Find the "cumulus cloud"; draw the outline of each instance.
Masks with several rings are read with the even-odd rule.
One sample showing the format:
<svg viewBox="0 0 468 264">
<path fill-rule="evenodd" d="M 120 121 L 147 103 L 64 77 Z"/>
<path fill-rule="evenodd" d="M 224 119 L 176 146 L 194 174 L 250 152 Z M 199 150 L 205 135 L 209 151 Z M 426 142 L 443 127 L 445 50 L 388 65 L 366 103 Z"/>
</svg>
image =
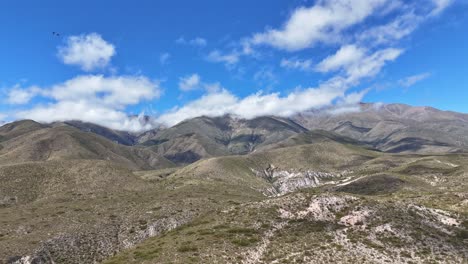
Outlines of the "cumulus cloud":
<svg viewBox="0 0 468 264">
<path fill-rule="evenodd" d="M 187 40 L 183 37 L 181 37 L 176 40 L 176 43 L 181 44 L 190 45 L 194 46 L 203 47 L 207 45 L 208 43 L 209 42 L 205 39 L 200 37 L 197 37 L 193 39 Z"/>
<path fill-rule="evenodd" d="M 29 102 L 32 98 L 41 93 L 41 89 L 38 87 L 34 86 L 27 88 L 22 88 L 18 85 L 15 85 L 12 89 L 11 87 L 7 93 L 7 95 L 6 102 L 10 104 L 16 105 L 25 104 Z"/>
<path fill-rule="evenodd" d="M 351 45 L 347 45 L 342 47 L 334 54 L 326 58 L 317 65 L 317 71 L 324 72 L 343 70 L 348 77 L 349 78 L 356 81 L 362 78 L 371 77 L 377 74 L 385 64 L 388 61 L 392 61 L 402 54 L 403 50 L 400 49 L 390 48 L 374 51 L 376 52 L 369 54 L 366 49 Z"/>
<path fill-rule="evenodd" d="M 158 121 L 168 125 L 173 125 L 186 119 L 203 115 L 210 116 L 217 116 L 227 114 L 233 114 L 245 118 L 251 118 L 266 115 L 288 116 L 313 108 L 317 108 L 334 105 L 336 101 L 335 113 L 356 110 L 359 103 L 368 90 L 360 91 L 348 94 L 346 92 L 349 88 L 355 86 L 364 78 L 373 76 L 378 73 L 385 64 L 397 58 L 403 51 L 399 49 L 389 48 L 372 52 L 356 47 L 343 47 L 333 55 L 323 61 L 323 70 L 330 71 L 341 71 L 339 74 L 322 83 L 318 87 L 312 88 L 299 89 L 286 95 L 275 93 L 265 94 L 261 92 L 250 95 L 241 99 L 225 89 L 213 93 L 209 93 L 181 107 L 177 107 L 159 117 Z M 346 51 L 348 48 L 351 52 Z"/>
<path fill-rule="evenodd" d="M 283 26 L 279 29 L 270 29 L 262 33 L 257 33 L 252 37 L 251 42 L 256 45 L 268 45 L 273 47 L 290 51 L 295 51 L 310 47 L 319 42 L 327 43 L 339 41 L 341 32 L 346 29 L 361 22 L 374 13 L 377 8 L 383 6 L 388 0 L 339 0 L 329 1 L 321 0 L 311 7 L 301 7 L 295 10 Z"/>
<path fill-rule="evenodd" d="M 359 61 L 364 57 L 366 51 L 362 48 L 358 47 L 354 45 L 347 45 L 342 47 L 334 54 L 329 56 L 322 61 L 317 65 L 316 69 L 321 72 L 325 72 L 334 71 L 344 67 L 349 67 Z"/>
<path fill-rule="evenodd" d="M 268 28 L 264 32 L 256 33 L 246 41 L 241 42 L 243 46 L 247 43 L 251 51 L 251 46 L 264 45 L 287 51 L 297 51 L 312 47 L 320 43 L 324 44 L 337 43 L 345 44 L 351 40 L 365 42 L 370 45 L 382 44 L 398 40 L 410 34 L 426 19 L 440 14 L 452 4 L 455 0 L 431 0 L 413 1 L 367 0 L 318 0 L 310 7 L 303 6 L 294 10 L 282 26 L 275 28 Z M 371 24 L 365 24 L 370 18 L 374 19 Z M 381 24 L 382 20 L 386 23 Z"/>
<path fill-rule="evenodd" d="M 129 116 L 126 112 L 97 104 L 84 100 L 79 101 L 61 101 L 57 103 L 44 106 L 39 106 L 29 110 L 19 112 L 16 116 L 20 118 L 25 118 L 48 123 L 58 121 L 79 120 L 101 125 L 113 129 L 134 132 L 139 132 L 148 130 L 153 128 L 157 125 L 155 123 L 147 122 L 143 115 L 135 116 Z"/>
<path fill-rule="evenodd" d="M 193 74 L 188 76 L 180 78 L 179 85 L 179 89 L 183 91 L 189 91 L 194 90 L 200 88 L 201 80 L 200 76 L 197 74 Z"/>
<path fill-rule="evenodd" d="M 209 93 L 181 107 L 177 107 L 160 116 L 157 120 L 162 123 L 169 125 L 173 125 L 186 119 L 204 115 L 207 116 L 217 116 L 227 114 L 231 114 L 246 118 L 251 118 L 266 115 L 289 116 L 299 112 L 332 104 L 337 98 L 343 98 L 350 84 L 350 80 L 340 77 L 335 77 L 314 88 L 298 89 L 295 91 L 283 96 L 279 93 L 274 93 L 264 94 L 261 92 L 253 94 L 243 98 L 239 98 L 227 90 L 223 89 L 214 93 Z"/>
<path fill-rule="evenodd" d="M 308 72 L 313 70 L 313 65 L 312 60 L 308 59 L 309 60 L 301 60 L 296 58 L 292 58 L 288 59 L 284 58 L 281 61 L 280 66 L 289 69 L 295 69 Z"/>
<path fill-rule="evenodd" d="M 161 92 L 158 82 L 152 81 L 145 77 L 137 76 L 106 77 L 99 75 L 87 75 L 76 77 L 72 79 L 50 87 L 40 88 L 35 88 L 40 90 L 37 94 L 43 97 L 48 103 L 34 106 L 30 109 L 17 112 L 15 117 L 21 119 L 33 119 L 40 122 L 47 122 L 73 120 L 79 120 L 87 122 L 91 122 L 115 129 L 134 131 L 140 131 L 149 129 L 151 125 L 146 124 L 140 119 L 133 117 L 129 117 L 125 111 L 127 106 L 137 104 L 143 101 L 159 97 Z M 24 89 L 26 92 L 29 88 Z"/>
<path fill-rule="evenodd" d="M 85 71 L 93 71 L 93 70 L 106 67 L 109 63 L 112 57 L 116 53 L 114 45 L 107 42 L 97 33 L 92 33 L 87 35 L 71 36 L 67 38 L 65 45 L 58 48 L 58 56 L 65 64 L 78 66 Z"/>
<path fill-rule="evenodd" d="M 397 58 L 403 53 L 403 49 L 390 48 L 380 50 L 368 55 L 361 60 L 347 67 L 346 68 L 346 72 L 349 78 L 356 81 L 362 78 L 372 77 L 379 73 L 386 63 L 386 62 L 393 61 Z"/>
<path fill-rule="evenodd" d="M 218 82 L 214 82 L 216 83 L 205 83 L 204 86 L 205 90 L 209 93 L 216 93 L 224 89 L 220 83 Z"/>
<path fill-rule="evenodd" d="M 261 59 L 261 45 L 291 52 L 313 47 L 318 44 L 326 46 L 339 47 L 316 65 L 312 65 L 312 60 L 301 60 L 294 56 L 282 59 L 280 66 L 284 68 L 335 74 L 328 80 L 307 88 L 299 87 L 287 94 L 258 92 L 244 97 L 239 97 L 225 88 L 219 83 L 205 83 L 197 73 L 179 79 L 179 90 L 186 91 L 204 88 L 205 94 L 201 97 L 184 105 L 176 107 L 159 116 L 157 121 L 168 125 L 172 125 L 186 119 L 202 115 L 213 116 L 232 114 L 247 118 L 265 115 L 287 116 L 313 108 L 333 106 L 330 111 L 335 114 L 357 111 L 362 100 L 368 90 L 349 92 L 351 88 L 357 86 L 364 79 L 377 75 L 387 63 L 393 61 L 402 54 L 403 50 L 397 47 L 399 41 L 412 33 L 425 20 L 438 15 L 455 1 L 451 0 L 423 0 L 416 2 L 381 0 L 319 0 L 309 7 L 300 7 L 294 10 L 281 27 L 270 28 L 242 39 L 237 45 L 229 46 L 227 52 L 223 50 L 213 50 L 204 58 L 208 61 L 218 63 L 231 67 L 239 63 L 240 59 L 248 55 Z M 37 104 L 27 110 L 17 111 L 15 118 L 30 118 L 44 122 L 60 121 L 74 119 L 95 123 L 116 129 L 135 131 L 147 130 L 153 127 L 153 123 L 148 124 L 143 117 L 129 117 L 125 108 L 160 96 L 161 91 L 159 83 L 140 76 L 105 77 L 98 75 L 84 75 L 50 87 L 13 87 L 7 95 L 6 101 L 11 104 L 25 104 L 35 97 L 43 97 L 42 104 Z M 59 48 L 58 55 L 65 64 L 76 65 L 87 71 L 106 67 L 115 53 L 115 48 L 96 33 L 86 35 L 68 37 L 65 45 Z M 258 82 L 265 81 L 272 82 L 278 79 L 271 69 L 261 68 L 253 78 Z M 426 73 L 408 77 L 399 81 L 402 86 L 408 87 L 430 76 Z M 190 40 L 180 38 L 175 42 L 204 48 L 207 44 L 207 40 L 198 37 Z M 160 55 L 160 63 L 165 64 L 170 57 L 169 52 Z"/>
<path fill-rule="evenodd" d="M 342 98 L 339 99 L 336 103 L 336 104 L 326 109 L 326 112 L 333 115 L 338 115 L 342 114 L 360 112 L 361 110 L 361 104 L 365 95 L 371 90 L 369 89 L 365 89 L 363 90 L 350 93 L 349 93 Z"/>
<path fill-rule="evenodd" d="M 219 82 L 215 82 L 211 83 L 202 81 L 201 75 L 197 74 L 193 74 L 185 77 L 180 78 L 179 83 L 179 89 L 183 91 L 191 91 L 196 90 L 203 89 L 208 93 L 215 93 L 220 91 L 224 89 Z"/>
<path fill-rule="evenodd" d="M 431 75 L 431 73 L 427 72 L 419 74 L 410 76 L 409 76 L 398 81 L 398 83 L 402 86 L 406 88 L 408 88 L 414 85 L 419 82 L 424 80 L 430 77 Z"/>
<path fill-rule="evenodd" d="M 364 97 L 369 91 L 371 89 L 365 89 L 363 90 L 347 94 L 338 104 L 350 106 L 348 105 L 355 105 L 361 103 Z"/>
</svg>

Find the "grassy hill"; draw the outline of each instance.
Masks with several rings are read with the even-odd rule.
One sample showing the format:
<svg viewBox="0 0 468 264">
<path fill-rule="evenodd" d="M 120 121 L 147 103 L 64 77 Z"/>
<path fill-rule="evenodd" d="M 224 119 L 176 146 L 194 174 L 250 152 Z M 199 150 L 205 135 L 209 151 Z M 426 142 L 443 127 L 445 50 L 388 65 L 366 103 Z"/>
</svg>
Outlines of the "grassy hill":
<svg viewBox="0 0 468 264">
<path fill-rule="evenodd" d="M 467 153 L 451 153 L 460 150 L 453 142 L 463 142 L 463 135 L 457 139 L 437 128 L 435 134 L 424 128 L 416 139 L 416 127 L 400 121 L 401 117 L 427 123 L 426 116 L 432 114 L 437 122 L 464 122 L 464 116 L 427 109 L 414 110 L 403 107 L 389 107 L 377 115 L 371 112 L 349 117 L 349 122 L 340 123 L 338 128 L 320 123 L 307 123 L 310 131 L 290 119 L 263 117 L 249 121 L 228 116 L 216 118 L 202 117 L 185 121 L 174 127 L 133 135 L 106 129 L 90 124 L 68 122 L 45 125 L 30 121 L 21 121 L 0 126 L 0 260 L 10 263 L 312 263 L 321 261 L 335 263 L 463 263 L 467 261 L 468 234 Z M 325 124 L 337 124 L 341 117 L 329 116 Z M 464 128 L 459 126 L 454 133 L 460 133 Z"/>
<path fill-rule="evenodd" d="M 66 125 L 49 127 L 35 124 L 26 127 L 24 123 L 18 124 L 12 123 L 13 130 L 4 129 L 4 140 L 0 143 L 3 147 L 0 151 L 0 164 L 6 164 L 36 161 L 65 160 L 82 159 L 108 160 L 128 167 L 132 169 L 147 169 L 162 168 L 174 166 L 172 162 L 154 152 L 138 147 L 131 147 L 118 144 L 96 134 L 82 131 Z"/>
<path fill-rule="evenodd" d="M 240 204 L 232 204 L 219 211 L 204 215 L 189 223 L 162 235 L 151 238 L 134 248 L 122 252 L 103 263 L 123 263 L 344 263 L 462 263 L 468 261 L 468 209 L 466 189 L 466 166 L 468 159 L 467 155 L 439 156 L 379 154 L 371 156 L 359 165 L 351 166 L 365 168 L 357 172 L 344 182 L 328 182 L 321 186 L 297 190 L 288 194 Z M 249 179 L 249 169 L 256 166 L 254 154 L 247 157 L 224 157 L 198 162 L 189 169 L 176 172 L 166 179 L 187 177 L 198 183 L 203 179 L 215 183 L 243 174 L 242 179 L 234 178 L 233 183 Z M 321 155 L 312 151 L 309 161 Z M 283 163 L 280 167 L 297 166 Z M 267 161 L 277 164 L 281 159 Z M 285 147 L 286 153 L 295 151 Z M 330 165 L 335 167 L 336 163 L 331 159 Z"/>
<path fill-rule="evenodd" d="M 150 138 L 143 136 L 145 141 L 139 142 L 146 146 L 150 146 L 152 150 L 179 164 L 187 164 L 203 158 L 230 155 L 243 154 L 247 154 L 264 147 L 278 142 L 298 133 L 306 132 L 306 129 L 287 119 L 272 117 L 261 117 L 251 120 L 240 119 L 229 116 L 211 118 L 209 117 L 201 117 L 188 120 L 181 123 L 173 127 L 159 131 L 155 135 Z"/>
</svg>

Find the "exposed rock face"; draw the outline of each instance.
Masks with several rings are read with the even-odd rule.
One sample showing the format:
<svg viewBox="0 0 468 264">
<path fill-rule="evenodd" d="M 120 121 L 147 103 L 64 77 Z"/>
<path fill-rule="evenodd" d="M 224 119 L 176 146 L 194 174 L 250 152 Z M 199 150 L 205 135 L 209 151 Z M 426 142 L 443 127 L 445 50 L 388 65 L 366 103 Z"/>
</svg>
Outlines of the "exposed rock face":
<svg viewBox="0 0 468 264">
<path fill-rule="evenodd" d="M 259 172 L 254 170 L 257 176 L 263 177 L 273 184 L 273 187 L 267 189 L 264 193 L 268 196 L 278 196 L 293 192 L 300 189 L 311 187 L 316 187 L 324 184 L 327 182 L 337 179 L 342 179 L 345 175 L 350 173 L 346 171 L 340 174 L 336 174 L 325 172 L 320 172 L 308 170 L 304 171 L 292 170 L 282 170 L 270 164 L 263 172 Z"/>
<path fill-rule="evenodd" d="M 293 210 L 290 208 L 280 208 L 279 211 L 281 218 L 286 219 L 308 219 L 316 221 L 334 221 L 336 217 L 335 215 L 340 212 L 352 202 L 358 200 L 354 197 L 350 196 L 319 196 L 315 197 L 309 202 L 308 207 L 302 210 Z"/>
<path fill-rule="evenodd" d="M 147 228 L 139 230 L 134 230 L 134 224 L 128 223 L 116 223 L 111 226 L 105 226 L 86 231 L 82 231 L 77 234 L 64 234 L 45 241 L 32 255 L 11 257 L 8 261 L 9 264 L 33 264 L 60 263 L 66 260 L 66 263 L 97 263 L 107 258 L 124 249 L 130 248 L 150 237 L 156 236 L 176 228 L 191 221 L 193 217 L 192 215 L 179 215 L 172 217 L 161 219 L 149 224 L 145 224 Z"/>
</svg>

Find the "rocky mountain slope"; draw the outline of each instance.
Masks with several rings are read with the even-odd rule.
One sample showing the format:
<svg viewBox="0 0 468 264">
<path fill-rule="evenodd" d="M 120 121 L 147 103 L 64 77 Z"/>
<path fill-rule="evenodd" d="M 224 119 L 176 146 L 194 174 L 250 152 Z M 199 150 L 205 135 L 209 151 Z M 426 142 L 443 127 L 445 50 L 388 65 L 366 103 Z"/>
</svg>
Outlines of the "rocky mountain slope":
<svg viewBox="0 0 468 264">
<path fill-rule="evenodd" d="M 466 188 L 468 155 L 427 156 L 391 155 L 339 144 L 322 158 L 323 148 L 329 149 L 337 143 L 318 143 L 307 147 L 292 147 L 245 156 L 215 158 L 197 162 L 168 176 L 167 180 L 180 180 L 180 186 L 196 186 L 208 183 L 216 185 L 222 182 L 236 182 L 248 184 L 263 194 L 265 198 L 261 201 L 229 204 L 225 207 L 169 232 L 149 239 L 135 248 L 126 250 L 104 263 L 323 263 L 463 263 L 468 260 L 468 195 Z M 305 159 L 288 163 L 283 157 L 298 156 L 298 152 L 309 155 Z M 250 180 L 254 175 L 262 179 L 263 184 L 255 184 Z"/>
<path fill-rule="evenodd" d="M 208 117 L 201 117 L 185 121 L 173 127 L 160 131 L 151 137 L 140 137 L 140 143 L 163 155 L 174 162 L 179 163 L 189 163 L 204 158 L 218 156 L 242 154 L 247 154 L 270 145 L 281 141 L 295 134 L 306 132 L 308 130 L 290 120 L 276 117 L 262 117 L 250 120 L 241 119 L 228 116 L 210 118 Z"/>
<path fill-rule="evenodd" d="M 160 127 L 140 134 L 136 134 L 108 129 L 94 124 L 73 121 L 51 124 L 52 127 L 63 126 L 73 127 L 85 132 L 99 135 L 117 144 L 131 146 L 141 146 L 159 154 L 174 163 L 181 165 L 188 164 L 203 158 L 230 155 L 246 154 L 264 149 L 271 148 L 294 135 L 300 135 L 307 132 L 320 130 L 332 133 L 354 141 L 353 143 L 392 153 L 432 153 L 465 152 L 468 148 L 468 115 L 453 112 L 443 111 L 428 107 L 414 107 L 398 104 L 360 104 L 360 111 L 339 113 L 334 113 L 327 109 L 304 112 L 290 118 L 264 117 L 247 120 L 228 115 L 220 117 L 200 117 L 188 120 L 169 128 Z M 4 137 L 1 132 L 0 137 Z"/>
<path fill-rule="evenodd" d="M 333 115 L 325 113 L 304 113 L 293 118 L 261 117 L 250 121 L 229 116 L 213 118 L 201 117 L 185 121 L 171 128 L 160 128 L 137 135 L 74 121 L 49 124 L 40 124 L 29 120 L 10 123 L 0 128 L 0 263 L 312 263 L 463 263 L 468 261 L 468 155 L 465 151 L 466 115 L 423 108 L 413 108 L 401 105 L 385 106 L 362 105 L 362 112 Z"/>
<path fill-rule="evenodd" d="M 60 125 L 55 124 L 52 126 L 44 125 L 31 121 L 20 121 L 3 126 L 0 130 L 0 134 L 2 137 L 0 153 L 0 164 L 4 164 L 35 161 L 67 160 L 80 159 L 92 159 L 113 161 L 113 162 L 124 165 L 132 169 L 142 169 L 161 168 L 175 166 L 172 162 L 152 151 L 138 147 L 123 146 L 91 132 L 84 132 L 73 127 L 64 124 Z"/>
<path fill-rule="evenodd" d="M 382 151 L 397 153 L 430 153 L 438 152 L 442 153 L 464 151 L 468 148 L 468 115 L 454 112 L 438 110 L 430 107 L 416 107 L 400 104 L 360 104 L 360 111 L 348 113 L 334 114 L 324 111 L 312 111 L 299 114 L 293 117 L 294 121 L 309 129 L 322 129 L 365 142 Z"/>
</svg>

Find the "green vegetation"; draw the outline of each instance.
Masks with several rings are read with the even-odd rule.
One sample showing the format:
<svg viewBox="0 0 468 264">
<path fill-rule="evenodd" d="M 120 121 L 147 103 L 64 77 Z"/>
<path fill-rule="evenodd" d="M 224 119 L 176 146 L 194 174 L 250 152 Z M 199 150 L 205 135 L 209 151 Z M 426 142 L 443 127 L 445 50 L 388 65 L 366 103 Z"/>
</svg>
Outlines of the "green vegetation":
<svg viewBox="0 0 468 264">
<path fill-rule="evenodd" d="M 99 135 L 62 124 L 47 126 L 28 121 L 0 128 L 0 259 L 36 253 L 45 258 L 52 258 L 57 263 L 210 263 L 238 263 L 258 258 L 260 263 L 294 263 L 320 261 L 332 263 L 339 261 L 352 263 L 407 262 L 419 259 L 424 263 L 463 263 L 467 258 L 468 209 L 466 203 L 468 154 L 425 155 L 419 154 L 392 154 L 375 151 L 368 145 L 351 138 L 324 131 L 306 132 L 294 122 L 279 118 L 261 118 L 254 123 L 244 122 L 250 128 L 233 128 L 223 119 L 199 118 L 158 134 L 154 139 L 150 132 L 146 137 L 146 146 L 127 146 L 110 141 L 107 136 L 123 142 L 130 142 L 124 133 L 102 130 Z M 318 185 L 302 185 L 306 178 L 295 177 L 299 190 L 287 191 L 281 196 L 266 195 L 275 182 L 287 181 L 289 177 L 267 179 L 265 170 L 273 168 L 277 172 L 301 175 L 310 171 L 330 174 L 330 178 L 318 178 Z M 190 158 L 193 153 L 203 159 L 188 165 L 182 158 Z M 262 128 L 262 134 L 249 134 L 253 128 Z M 233 153 L 244 154 L 253 150 L 251 154 L 240 156 L 219 156 Z M 267 128 L 279 132 L 269 134 Z"/>
</svg>

